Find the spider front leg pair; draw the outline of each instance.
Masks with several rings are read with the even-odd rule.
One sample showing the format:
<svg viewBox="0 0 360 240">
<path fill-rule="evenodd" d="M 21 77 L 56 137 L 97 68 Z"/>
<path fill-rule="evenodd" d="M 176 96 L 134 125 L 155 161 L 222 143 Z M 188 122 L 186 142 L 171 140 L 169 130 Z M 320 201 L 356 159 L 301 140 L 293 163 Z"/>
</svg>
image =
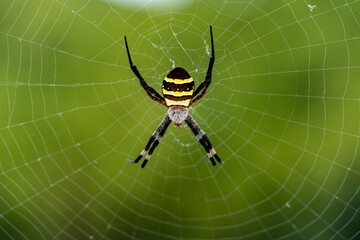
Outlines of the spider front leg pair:
<svg viewBox="0 0 360 240">
<path fill-rule="evenodd" d="M 127 161 L 131 163 L 135 163 L 139 162 L 142 157 L 146 154 L 145 159 L 141 164 L 141 168 L 144 168 L 151 156 L 155 148 L 157 147 L 165 133 L 168 127 L 173 120 L 175 126 L 182 126 L 184 120 L 190 128 L 194 134 L 196 138 L 201 144 L 204 148 L 207 153 L 208 159 L 204 159 L 215 167 L 216 163 L 213 157 L 221 164 L 223 163 L 213 147 L 209 139 L 204 132 L 195 121 L 192 116 L 188 112 L 188 108 L 169 108 L 168 112 L 158 127 L 152 135 L 149 140 L 145 147 L 139 155 L 134 161 L 127 159 Z"/>
<path fill-rule="evenodd" d="M 204 131 L 198 125 L 190 114 L 188 114 L 188 116 L 185 120 L 185 121 L 190 128 L 194 134 L 196 138 L 201 144 L 205 149 L 206 152 L 209 159 L 205 158 L 206 161 L 214 166 L 216 165 L 215 160 L 214 162 L 213 156 L 220 164 L 224 164 L 223 163 L 220 158 L 217 154 L 211 143 L 209 139 L 206 135 Z"/>
<path fill-rule="evenodd" d="M 152 135 L 149 140 L 145 147 L 139 155 L 134 161 L 127 159 L 128 162 L 132 163 L 136 163 L 147 153 L 144 161 L 142 162 L 141 167 L 142 168 L 144 168 L 151 156 L 151 155 L 156 147 L 157 147 L 171 122 L 170 118 L 166 115 L 158 127 Z M 149 150 L 148 154 L 147 152 Z"/>
<path fill-rule="evenodd" d="M 184 121 L 186 122 L 198 140 L 205 149 L 210 160 L 204 159 L 215 167 L 216 163 L 214 157 L 218 162 L 222 164 L 221 160 L 212 146 L 211 142 L 192 117 L 188 112 L 189 107 L 204 96 L 211 82 L 212 71 L 215 60 L 214 42 L 213 39 L 212 27 L 210 25 L 211 47 L 211 55 L 205 79 L 196 90 L 193 79 L 185 69 L 178 67 L 174 68 L 163 80 L 162 89 L 163 96 L 157 93 L 153 88 L 149 86 L 139 72 L 136 66 L 133 64 L 128 46 L 126 37 L 124 37 L 130 68 L 139 80 L 141 85 L 151 99 L 168 108 L 168 112 L 158 127 L 152 135 L 145 147 L 137 158 L 134 161 L 126 160 L 132 163 L 137 163 L 147 153 L 145 159 L 141 165 L 142 169 L 145 166 L 154 150 L 158 145 L 166 131 L 170 123 L 174 121 L 174 127 L 178 126 L 182 127 Z"/>
</svg>

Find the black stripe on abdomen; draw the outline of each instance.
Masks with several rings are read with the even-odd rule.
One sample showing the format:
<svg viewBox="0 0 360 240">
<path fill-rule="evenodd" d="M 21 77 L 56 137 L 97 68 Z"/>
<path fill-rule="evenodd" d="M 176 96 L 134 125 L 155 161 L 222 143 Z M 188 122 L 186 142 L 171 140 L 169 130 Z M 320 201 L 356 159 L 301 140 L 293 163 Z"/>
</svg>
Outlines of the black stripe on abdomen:
<svg viewBox="0 0 360 240">
<path fill-rule="evenodd" d="M 179 97 L 170 95 L 164 94 L 164 98 L 165 98 L 176 101 L 180 101 L 185 100 L 192 99 L 192 96 L 183 96 Z"/>
<path fill-rule="evenodd" d="M 168 91 L 189 91 L 193 89 L 194 89 L 194 82 L 180 84 L 176 83 L 172 83 L 165 81 L 164 79 L 162 88 L 163 88 Z"/>
</svg>

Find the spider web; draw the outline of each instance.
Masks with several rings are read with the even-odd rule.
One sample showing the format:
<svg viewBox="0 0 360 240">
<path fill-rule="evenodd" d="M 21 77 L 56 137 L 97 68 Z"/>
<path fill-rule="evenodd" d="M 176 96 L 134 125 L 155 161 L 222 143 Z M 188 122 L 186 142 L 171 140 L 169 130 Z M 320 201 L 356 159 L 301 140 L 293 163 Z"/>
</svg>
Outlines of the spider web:
<svg viewBox="0 0 360 240">
<path fill-rule="evenodd" d="M 0 239 L 309 239 L 358 239 L 360 235 L 360 166 L 359 162 L 360 104 L 360 1 L 354 0 L 306 1 L 302 0 L 186 1 L 175 1 L 65 0 L 4 0 L 0 5 Z M 137 156 L 165 114 L 166 109 L 149 99 L 129 67 L 123 37 L 127 36 L 133 60 L 150 86 L 159 91 L 163 78 L 174 66 L 181 66 L 192 74 L 197 87 L 205 76 L 210 54 L 209 24 L 213 26 L 216 55 L 212 83 L 203 99 L 191 107 L 190 112 L 209 137 L 225 165 L 212 167 L 202 159 L 207 155 L 186 125 L 183 129 L 169 129 L 144 170 L 125 161 Z"/>
</svg>

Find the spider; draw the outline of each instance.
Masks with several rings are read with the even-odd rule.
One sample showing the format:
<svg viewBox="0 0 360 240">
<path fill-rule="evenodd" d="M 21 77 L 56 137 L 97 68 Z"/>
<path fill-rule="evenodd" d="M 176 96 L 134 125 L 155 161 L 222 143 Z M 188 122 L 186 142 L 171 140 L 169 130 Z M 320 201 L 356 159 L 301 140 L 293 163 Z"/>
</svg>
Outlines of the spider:
<svg viewBox="0 0 360 240">
<path fill-rule="evenodd" d="M 141 85 L 144 89 L 150 98 L 168 108 L 166 115 L 148 141 L 145 147 L 134 161 L 127 159 L 128 162 L 133 163 L 137 163 L 147 153 L 144 160 L 141 165 L 141 168 L 144 168 L 156 147 L 157 147 L 171 122 L 174 122 L 174 129 L 178 126 L 182 128 L 184 120 L 190 128 L 197 139 L 205 149 L 206 152 L 209 159 L 205 158 L 206 161 L 214 166 L 216 165 L 214 158 L 221 164 L 223 163 L 212 146 L 211 142 L 204 132 L 189 113 L 189 107 L 203 97 L 207 90 L 211 82 L 212 69 L 214 64 L 215 57 L 213 39 L 212 28 L 210 25 L 211 45 L 211 56 L 205 80 L 204 80 L 194 92 L 194 83 L 193 79 L 187 71 L 180 67 L 173 68 L 163 81 L 162 90 L 163 97 L 147 84 L 135 65 L 133 65 L 128 46 L 126 36 L 124 36 L 130 67 L 133 72 L 139 80 Z"/>
</svg>

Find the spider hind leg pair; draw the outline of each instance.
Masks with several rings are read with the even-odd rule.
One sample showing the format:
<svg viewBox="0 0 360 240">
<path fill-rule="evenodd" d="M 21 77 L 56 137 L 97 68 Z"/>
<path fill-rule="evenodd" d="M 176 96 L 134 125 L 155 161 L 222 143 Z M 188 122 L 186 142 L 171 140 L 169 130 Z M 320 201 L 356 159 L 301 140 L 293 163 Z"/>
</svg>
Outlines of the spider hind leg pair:
<svg viewBox="0 0 360 240">
<path fill-rule="evenodd" d="M 162 89 L 163 97 L 148 85 L 139 72 L 136 66 L 133 65 L 128 46 L 126 36 L 124 38 L 130 66 L 131 69 L 139 80 L 141 85 L 144 89 L 150 98 L 168 108 L 168 111 L 158 127 L 152 135 L 144 148 L 136 159 L 132 161 L 127 159 L 128 162 L 133 163 L 137 163 L 146 154 L 145 158 L 141 165 L 141 168 L 145 167 L 153 152 L 160 142 L 171 122 L 174 122 L 174 127 L 178 126 L 182 127 L 184 120 L 190 128 L 196 138 L 204 148 L 209 159 L 205 158 L 206 161 L 214 166 L 216 165 L 216 161 L 221 164 L 223 163 L 213 147 L 209 139 L 204 132 L 195 121 L 188 111 L 190 106 L 202 98 L 206 92 L 211 82 L 212 70 L 215 58 L 213 40 L 212 28 L 210 25 L 211 45 L 211 56 L 205 79 L 195 91 L 194 88 L 195 88 L 193 79 L 186 70 L 180 67 L 177 67 L 170 71 L 163 81 Z"/>
</svg>

